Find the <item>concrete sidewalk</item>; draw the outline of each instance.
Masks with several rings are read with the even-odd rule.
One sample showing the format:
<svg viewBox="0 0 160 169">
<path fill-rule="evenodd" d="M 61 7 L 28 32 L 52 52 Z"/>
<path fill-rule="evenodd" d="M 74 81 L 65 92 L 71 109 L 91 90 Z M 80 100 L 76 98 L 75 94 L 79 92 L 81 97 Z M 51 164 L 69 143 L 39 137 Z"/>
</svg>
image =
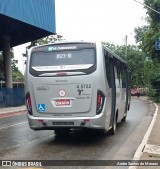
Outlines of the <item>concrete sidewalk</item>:
<svg viewBox="0 0 160 169">
<path fill-rule="evenodd" d="M 140 159 L 141 160 L 159 160 L 159 164 L 160 162 L 160 104 L 156 104 L 158 105 L 158 110 L 155 122 L 150 135 L 148 140 L 143 149 L 142 152 Z M 137 169 L 149 169 L 153 168 L 156 169 L 160 169 L 160 166 L 144 166 L 142 167 L 138 166 Z"/>
<path fill-rule="evenodd" d="M 0 108 L 0 114 L 14 113 L 17 112 L 25 111 L 26 110 L 26 106 L 21 106 L 17 107 L 10 107 L 4 108 Z"/>
</svg>

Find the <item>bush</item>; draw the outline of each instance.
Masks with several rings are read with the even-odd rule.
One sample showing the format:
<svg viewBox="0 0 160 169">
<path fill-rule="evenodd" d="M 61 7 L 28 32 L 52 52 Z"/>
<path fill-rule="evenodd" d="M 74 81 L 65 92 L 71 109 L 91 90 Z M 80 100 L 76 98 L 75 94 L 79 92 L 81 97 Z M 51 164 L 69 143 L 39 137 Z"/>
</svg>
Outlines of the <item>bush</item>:
<svg viewBox="0 0 160 169">
<path fill-rule="evenodd" d="M 149 98 L 155 102 L 160 102 L 160 89 L 150 89 L 148 94 Z"/>
<path fill-rule="evenodd" d="M 149 96 L 151 99 L 152 100 L 155 102 L 160 102 L 160 71 L 158 67 L 157 71 L 155 71 L 151 79 L 151 89 L 149 91 Z"/>
</svg>

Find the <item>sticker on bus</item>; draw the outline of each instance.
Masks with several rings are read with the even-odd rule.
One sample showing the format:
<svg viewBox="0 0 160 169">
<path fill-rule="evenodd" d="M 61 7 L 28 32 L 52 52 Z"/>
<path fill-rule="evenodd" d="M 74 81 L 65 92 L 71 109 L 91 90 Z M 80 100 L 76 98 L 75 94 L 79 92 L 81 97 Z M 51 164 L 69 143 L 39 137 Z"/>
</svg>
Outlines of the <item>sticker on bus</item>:
<svg viewBox="0 0 160 169">
<path fill-rule="evenodd" d="M 38 112 L 45 112 L 45 104 L 38 104 Z"/>
</svg>

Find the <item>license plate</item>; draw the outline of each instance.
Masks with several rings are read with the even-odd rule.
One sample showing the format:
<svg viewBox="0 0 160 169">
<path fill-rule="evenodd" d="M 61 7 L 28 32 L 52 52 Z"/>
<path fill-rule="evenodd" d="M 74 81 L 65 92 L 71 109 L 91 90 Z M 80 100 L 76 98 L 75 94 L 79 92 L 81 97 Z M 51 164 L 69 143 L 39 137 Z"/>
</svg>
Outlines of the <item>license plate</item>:
<svg viewBox="0 0 160 169">
<path fill-rule="evenodd" d="M 54 122 L 51 124 L 56 125 L 61 125 L 59 126 L 64 125 L 74 125 L 74 122 Z"/>
<path fill-rule="evenodd" d="M 70 100 L 66 99 L 60 99 L 55 101 L 55 105 L 58 107 L 63 106 L 70 106 Z"/>
</svg>

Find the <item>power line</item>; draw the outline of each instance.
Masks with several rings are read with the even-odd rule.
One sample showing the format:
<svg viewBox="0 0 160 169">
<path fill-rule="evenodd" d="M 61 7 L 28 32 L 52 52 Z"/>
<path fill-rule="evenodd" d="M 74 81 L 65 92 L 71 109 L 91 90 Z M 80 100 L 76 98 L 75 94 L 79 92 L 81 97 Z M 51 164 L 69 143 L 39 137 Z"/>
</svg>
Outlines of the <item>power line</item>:
<svg viewBox="0 0 160 169">
<path fill-rule="evenodd" d="M 136 2 L 142 5 L 147 8 L 148 8 L 157 13 L 160 14 L 160 12 L 159 12 L 156 10 L 147 5 L 144 4 L 136 0 L 133 0 Z"/>
</svg>

